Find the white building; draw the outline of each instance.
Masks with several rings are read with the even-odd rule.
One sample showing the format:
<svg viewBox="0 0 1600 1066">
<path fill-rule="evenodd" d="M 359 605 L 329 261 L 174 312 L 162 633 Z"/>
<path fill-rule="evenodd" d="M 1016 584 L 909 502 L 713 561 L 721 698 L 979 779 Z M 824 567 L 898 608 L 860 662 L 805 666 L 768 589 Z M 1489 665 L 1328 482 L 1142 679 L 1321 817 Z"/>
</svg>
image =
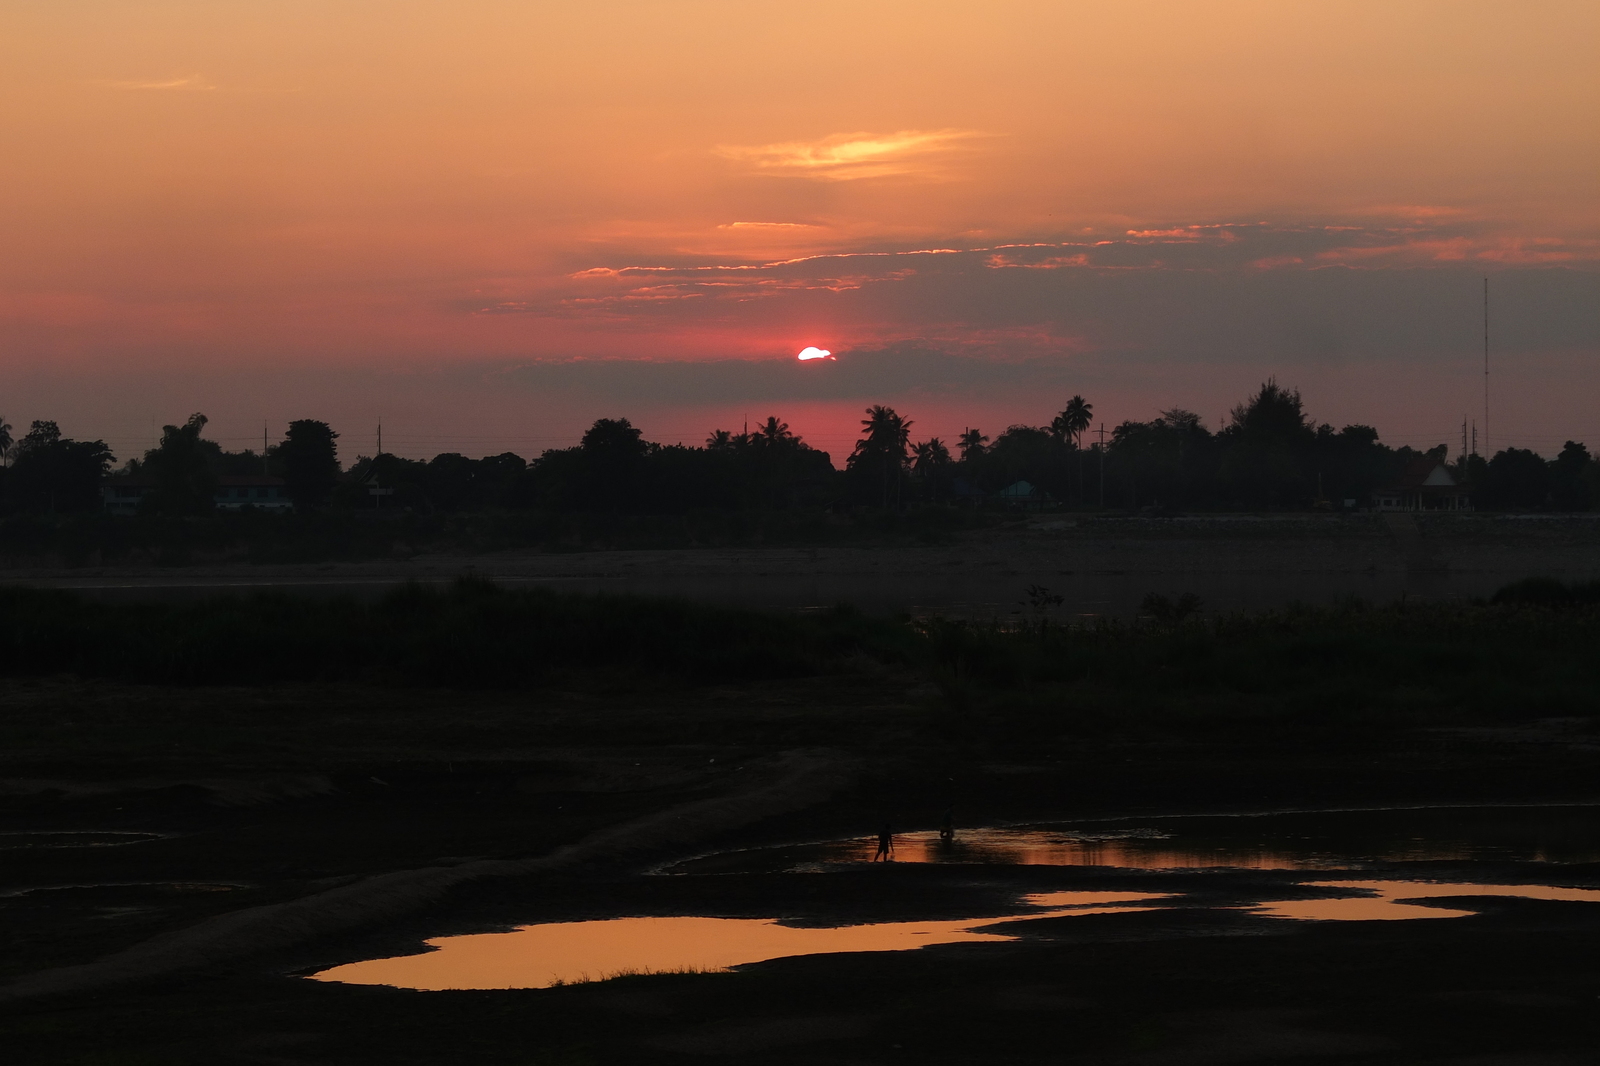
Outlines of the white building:
<svg viewBox="0 0 1600 1066">
<path fill-rule="evenodd" d="M 1423 511 L 1430 510 L 1467 511 L 1472 509 L 1470 490 L 1459 483 L 1444 462 L 1428 458 L 1413 460 L 1399 479 L 1390 485 L 1373 490 L 1373 508 L 1380 511 Z"/>
<path fill-rule="evenodd" d="M 276 512 L 292 510 L 293 503 L 286 490 L 283 479 L 264 475 L 245 476 L 227 475 L 218 477 L 213 499 L 218 510 L 239 510 L 249 506 Z M 102 483 L 101 492 L 104 510 L 116 514 L 131 515 L 137 513 L 144 497 L 156 488 L 155 479 L 139 475 L 131 477 L 112 478 Z"/>
</svg>

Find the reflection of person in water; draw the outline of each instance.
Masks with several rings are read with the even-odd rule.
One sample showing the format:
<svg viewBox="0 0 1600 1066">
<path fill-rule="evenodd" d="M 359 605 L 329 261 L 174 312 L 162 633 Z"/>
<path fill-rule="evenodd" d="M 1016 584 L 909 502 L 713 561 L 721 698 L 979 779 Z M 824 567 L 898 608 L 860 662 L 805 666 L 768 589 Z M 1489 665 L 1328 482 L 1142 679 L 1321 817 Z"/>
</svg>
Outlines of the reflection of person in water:
<svg viewBox="0 0 1600 1066">
<path fill-rule="evenodd" d="M 955 833 L 953 823 L 953 806 L 946 808 L 942 816 L 939 829 L 939 838 L 941 843 L 948 844 L 953 843 Z"/>
<path fill-rule="evenodd" d="M 893 835 L 891 826 L 885 822 L 878 836 L 877 851 L 872 861 L 893 861 Z"/>
</svg>

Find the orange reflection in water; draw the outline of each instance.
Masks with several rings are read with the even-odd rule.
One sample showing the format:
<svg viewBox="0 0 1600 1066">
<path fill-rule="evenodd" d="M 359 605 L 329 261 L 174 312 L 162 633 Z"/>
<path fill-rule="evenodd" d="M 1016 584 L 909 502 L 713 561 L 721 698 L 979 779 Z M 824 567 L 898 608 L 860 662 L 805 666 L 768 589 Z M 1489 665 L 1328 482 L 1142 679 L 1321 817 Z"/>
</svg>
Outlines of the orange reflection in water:
<svg viewBox="0 0 1600 1066">
<path fill-rule="evenodd" d="M 884 923 L 828 928 L 782 926 L 776 919 L 739 919 L 696 917 L 642 917 L 526 926 L 510 932 L 443 937 L 426 941 L 434 952 L 345 964 L 311 976 L 322 981 L 384 985 L 421 990 L 538 988 L 638 972 L 721 971 L 735 966 L 788 956 L 849 952 L 898 951 L 945 943 L 1013 940 L 1011 935 L 978 931 L 980 927 L 1014 919 L 1002 916 L 946 921 Z M 1106 891 L 1044 893 L 1029 897 L 1030 903 L 1055 909 L 1016 917 L 1026 919 L 1124 912 L 1140 908 L 1125 905 L 1167 898 L 1161 895 Z"/>
<path fill-rule="evenodd" d="M 1134 869 L 1197 869 L 1219 867 L 1270 870 L 1313 869 L 1329 865 L 1314 858 L 1261 848 L 1196 846 L 1193 842 L 1166 843 L 1162 837 L 1134 835 L 1077 836 L 1030 829 L 981 829 L 962 831 L 952 843 L 942 842 L 935 831 L 898 834 L 894 841 L 895 861 L 923 863 L 966 862 L 1064 866 L 1110 866 Z M 876 841 L 840 842 L 828 857 L 836 861 L 871 861 L 876 845 Z"/>
<path fill-rule="evenodd" d="M 1269 917 L 1333 921 L 1390 920 L 1461 917 L 1472 915 L 1474 911 L 1422 905 L 1401 901 L 1432 898 L 1493 896 L 1568 901 L 1600 902 L 1600 890 L 1533 885 L 1506 885 L 1455 883 L 1436 884 L 1421 881 L 1309 881 L 1307 886 L 1360 890 L 1372 894 L 1346 898 L 1267 902 L 1252 909 L 1255 913 Z"/>
</svg>

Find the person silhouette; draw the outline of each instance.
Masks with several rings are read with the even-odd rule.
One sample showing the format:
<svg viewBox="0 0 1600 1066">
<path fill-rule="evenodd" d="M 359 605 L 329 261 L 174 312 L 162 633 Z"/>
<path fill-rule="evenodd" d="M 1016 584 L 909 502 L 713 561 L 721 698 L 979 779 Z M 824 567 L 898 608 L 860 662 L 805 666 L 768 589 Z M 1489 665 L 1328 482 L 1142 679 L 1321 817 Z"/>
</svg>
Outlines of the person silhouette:
<svg viewBox="0 0 1600 1066">
<path fill-rule="evenodd" d="M 890 824 L 886 822 L 878 835 L 877 850 L 872 862 L 885 861 L 894 861 L 893 846 L 893 833 Z"/>
<path fill-rule="evenodd" d="M 947 807 L 942 815 L 939 830 L 939 838 L 942 844 L 953 843 L 955 832 L 953 824 L 953 805 Z"/>
</svg>

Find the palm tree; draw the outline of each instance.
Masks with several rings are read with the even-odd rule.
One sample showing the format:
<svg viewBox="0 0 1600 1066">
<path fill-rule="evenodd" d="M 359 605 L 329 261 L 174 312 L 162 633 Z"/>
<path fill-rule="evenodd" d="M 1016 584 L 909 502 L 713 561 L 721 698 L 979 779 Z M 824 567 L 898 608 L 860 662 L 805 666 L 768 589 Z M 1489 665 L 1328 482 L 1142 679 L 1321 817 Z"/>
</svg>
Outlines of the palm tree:
<svg viewBox="0 0 1600 1066">
<path fill-rule="evenodd" d="M 1071 438 L 1078 453 L 1080 479 L 1080 500 L 1083 495 L 1083 480 L 1081 439 L 1083 434 L 1091 424 L 1092 405 L 1085 401 L 1081 395 L 1074 395 L 1065 408 L 1051 423 L 1051 429 L 1058 439 Z"/>
<path fill-rule="evenodd" d="M 884 405 L 875 405 L 866 409 L 867 418 L 862 421 L 864 432 L 847 462 L 847 469 L 878 469 L 882 480 L 883 506 L 887 506 L 889 477 L 893 474 L 897 486 L 906 466 L 909 431 L 914 422 L 903 418 L 891 408 Z"/>
<path fill-rule="evenodd" d="M 914 458 L 912 468 L 913 474 L 926 483 L 932 496 L 937 500 L 940 494 L 942 476 L 952 463 L 952 458 L 947 448 L 938 437 L 913 445 Z"/>
<path fill-rule="evenodd" d="M 755 438 L 768 447 L 777 447 L 794 442 L 798 440 L 790 431 L 788 424 L 780 421 L 776 416 L 770 416 L 756 431 Z"/>
<path fill-rule="evenodd" d="M 958 445 L 961 455 L 961 461 L 965 463 L 973 461 L 984 453 L 985 445 L 990 438 L 976 429 L 968 428 L 958 437 Z"/>
<path fill-rule="evenodd" d="M 0 463 L 8 465 L 8 457 L 13 443 L 12 426 L 5 421 L 4 417 L 0 415 Z"/>
<path fill-rule="evenodd" d="M 1074 395 L 1065 408 L 1052 422 L 1051 428 L 1058 438 L 1071 437 L 1077 447 L 1081 448 L 1081 437 L 1092 422 L 1092 405 L 1086 402 L 1081 395 Z"/>
<path fill-rule="evenodd" d="M 718 429 L 712 432 L 706 440 L 705 447 L 710 450 L 730 450 L 734 445 L 734 439 L 731 431 Z"/>
<path fill-rule="evenodd" d="M 951 462 L 951 457 L 947 448 L 938 437 L 913 445 L 913 472 L 920 475 L 928 473 Z"/>
</svg>

